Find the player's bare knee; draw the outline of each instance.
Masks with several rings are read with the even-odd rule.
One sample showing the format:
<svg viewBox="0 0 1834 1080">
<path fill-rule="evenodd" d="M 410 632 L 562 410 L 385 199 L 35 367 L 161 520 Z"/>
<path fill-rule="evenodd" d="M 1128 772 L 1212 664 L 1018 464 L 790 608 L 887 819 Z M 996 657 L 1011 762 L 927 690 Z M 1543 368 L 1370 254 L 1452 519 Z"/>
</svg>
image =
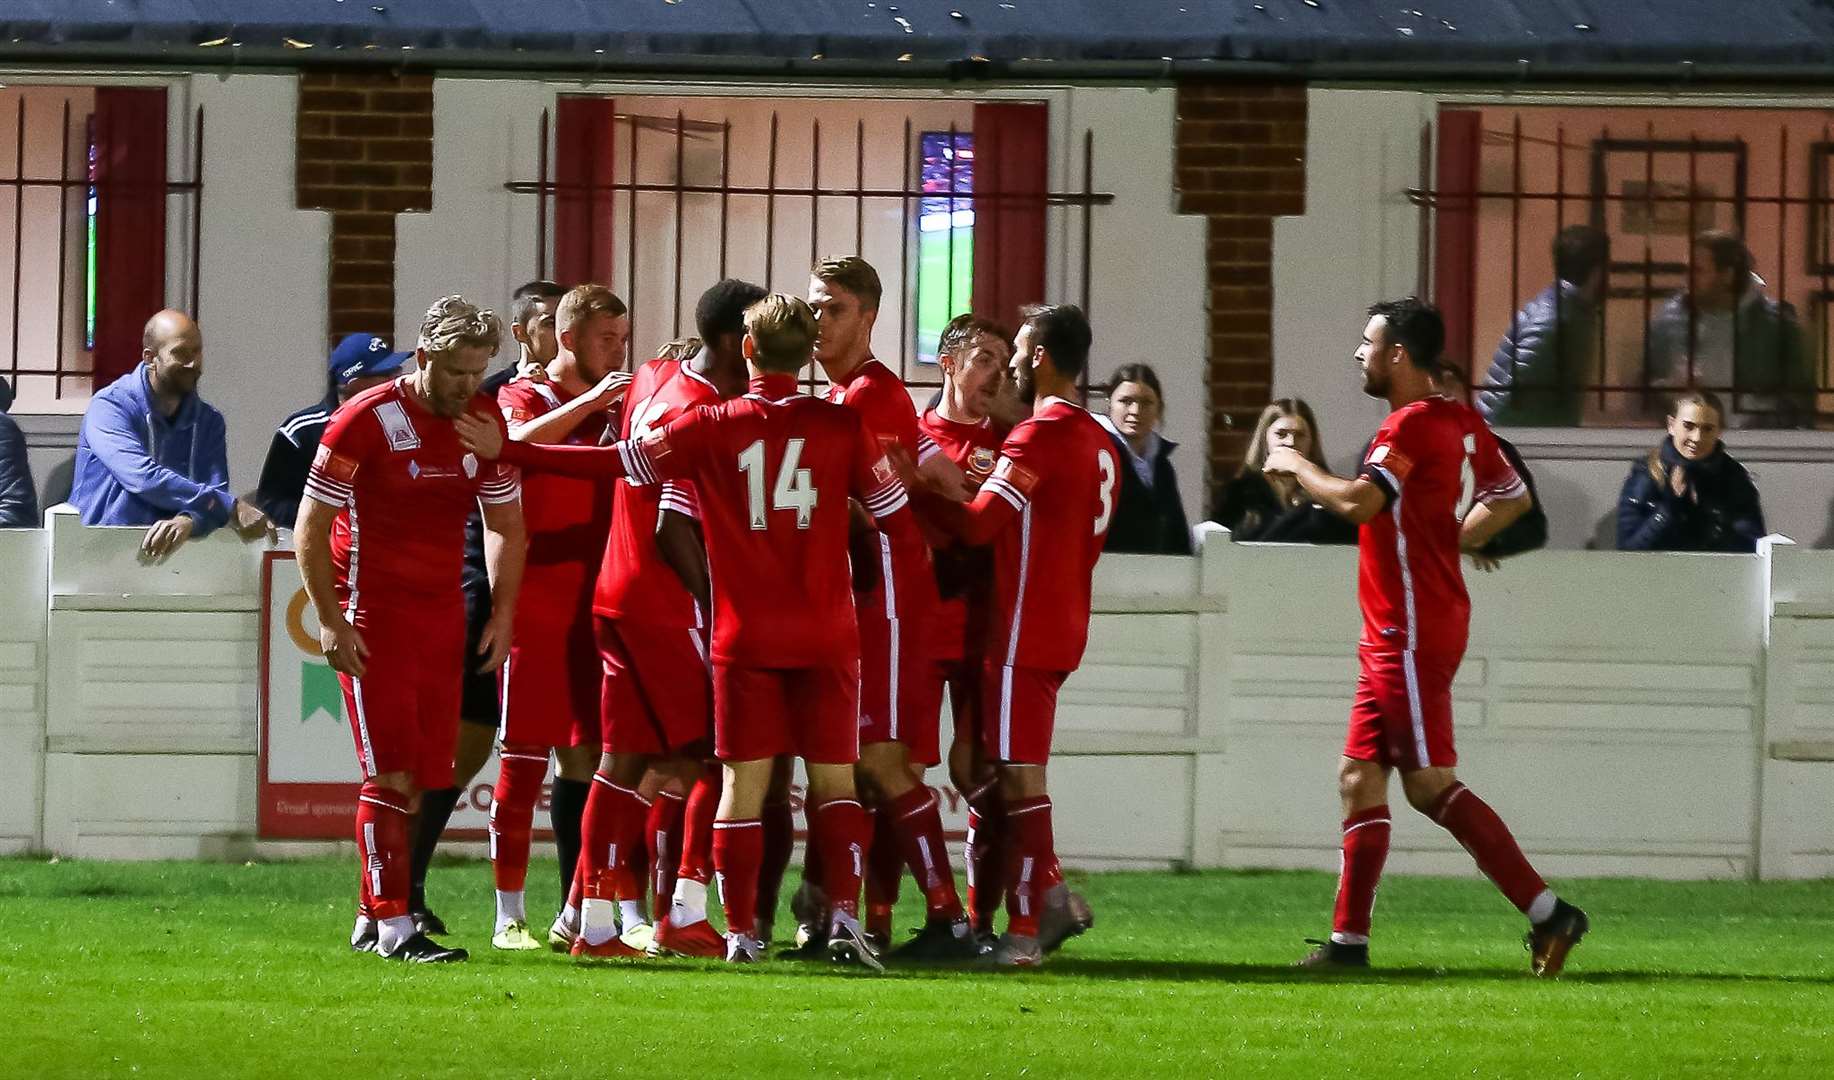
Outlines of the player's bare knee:
<svg viewBox="0 0 1834 1080">
<path fill-rule="evenodd" d="M 772 770 L 769 758 L 760 761 L 727 762 L 723 768 L 723 787 L 717 817 L 722 820 L 739 820 L 755 818 L 761 814 L 767 792 L 772 784 Z"/>
<path fill-rule="evenodd" d="M 998 766 L 1000 788 L 1003 795 L 1009 800 L 1041 797 L 1047 794 L 1046 771 L 1043 766 L 1011 763 L 1003 763 Z"/>
<path fill-rule="evenodd" d="M 1441 768 L 1425 768 L 1402 774 L 1402 787 L 1410 806 L 1422 813 L 1430 816 L 1441 795 L 1456 782 L 1455 775 L 1451 769 Z"/>
<path fill-rule="evenodd" d="M 644 785 L 643 782 L 647 780 L 647 760 L 645 756 L 634 754 L 609 754 L 604 756 L 602 769 L 612 781 L 620 786 L 630 788 L 640 788 L 648 785 L 652 790 L 660 784 Z"/>
<path fill-rule="evenodd" d="M 1341 760 L 1338 775 L 1338 789 L 1346 814 L 1382 804 L 1387 798 L 1387 772 L 1375 763 L 1346 758 Z"/>
<path fill-rule="evenodd" d="M 807 767 L 809 782 L 809 798 L 812 803 L 818 804 L 839 799 L 852 799 L 857 797 L 855 770 L 852 766 L 810 763 Z"/>
<path fill-rule="evenodd" d="M 411 799 L 417 797 L 417 790 L 411 773 L 404 771 L 381 773 L 371 776 L 371 782 L 379 786 L 398 793 Z"/>
<path fill-rule="evenodd" d="M 895 742 L 873 743 L 862 748 L 858 772 L 877 798 L 897 799 L 914 786 L 907 751 L 903 745 Z"/>
<path fill-rule="evenodd" d="M 555 749 L 555 761 L 557 775 L 562 778 L 579 782 L 589 782 L 598 758 L 597 749 L 589 744 L 580 746 L 560 747 Z"/>
<path fill-rule="evenodd" d="M 468 785 L 478 774 L 490 755 L 495 735 L 495 727 L 467 722 L 460 724 L 454 763 L 454 785 L 462 788 Z"/>
</svg>

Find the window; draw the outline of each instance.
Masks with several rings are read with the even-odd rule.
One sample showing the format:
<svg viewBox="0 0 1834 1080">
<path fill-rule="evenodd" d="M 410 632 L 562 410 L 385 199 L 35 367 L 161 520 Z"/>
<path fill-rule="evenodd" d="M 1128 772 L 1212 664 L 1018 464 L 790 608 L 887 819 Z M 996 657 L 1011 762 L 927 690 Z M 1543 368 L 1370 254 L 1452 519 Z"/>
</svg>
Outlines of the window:
<svg viewBox="0 0 1834 1080">
<path fill-rule="evenodd" d="M 973 297 L 974 169 L 973 134 L 954 132 L 924 132 L 920 138 L 919 175 L 924 197 L 919 200 L 917 217 L 916 318 L 915 354 L 919 364 L 937 364 L 937 344 L 949 321 L 969 308 Z"/>
<path fill-rule="evenodd" d="M 1730 427 L 1814 427 L 1834 419 L 1829 357 L 1834 271 L 1829 242 L 1834 144 L 1824 112 L 1802 109 L 1550 107 L 1483 107 L 1440 112 L 1435 187 L 1414 194 L 1432 210 L 1432 291 L 1446 313 L 1448 359 L 1469 364 L 1475 394 L 1497 424 L 1538 426 L 1654 424 L 1666 411 L 1668 393 L 1683 386 L 1713 391 L 1726 402 Z"/>
</svg>

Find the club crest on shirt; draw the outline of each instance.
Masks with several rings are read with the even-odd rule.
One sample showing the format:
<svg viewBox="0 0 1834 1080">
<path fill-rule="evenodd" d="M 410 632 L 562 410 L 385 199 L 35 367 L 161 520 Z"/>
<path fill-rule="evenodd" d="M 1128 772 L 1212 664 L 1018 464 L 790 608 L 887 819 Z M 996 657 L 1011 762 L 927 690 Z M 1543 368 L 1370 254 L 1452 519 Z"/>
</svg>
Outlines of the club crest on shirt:
<svg viewBox="0 0 1834 1080">
<path fill-rule="evenodd" d="M 875 481 L 881 485 L 890 484 L 897 475 L 888 457 L 881 457 L 873 466 L 873 476 Z"/>
<path fill-rule="evenodd" d="M 382 425 L 391 450 L 398 452 L 410 451 L 420 448 L 421 441 L 402 405 L 397 400 L 381 403 L 375 410 L 375 416 Z"/>
<path fill-rule="evenodd" d="M 996 453 L 991 447 L 976 447 L 971 450 L 968 463 L 970 473 L 979 478 L 984 478 L 992 472 L 996 459 Z"/>
</svg>

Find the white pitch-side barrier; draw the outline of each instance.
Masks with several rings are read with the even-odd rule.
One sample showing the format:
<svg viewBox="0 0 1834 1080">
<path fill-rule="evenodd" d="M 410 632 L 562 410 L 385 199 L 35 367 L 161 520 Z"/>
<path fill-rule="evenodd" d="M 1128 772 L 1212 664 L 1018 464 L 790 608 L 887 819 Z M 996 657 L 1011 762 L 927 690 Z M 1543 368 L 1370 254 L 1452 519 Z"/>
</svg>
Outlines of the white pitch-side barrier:
<svg viewBox="0 0 1834 1080">
<path fill-rule="evenodd" d="M 1530 855 L 1548 875 L 1617 874 L 1678 878 L 1823 876 L 1834 872 L 1834 770 L 1818 763 L 1834 755 L 1834 555 L 1772 538 L 1753 556 L 1541 551 L 1469 577 L 1475 612 L 1469 651 L 1454 687 L 1461 777 L 1504 816 Z M 1202 527 L 1197 557 L 1106 556 L 1100 565 L 1088 658 L 1062 690 L 1051 778 L 1059 847 L 1067 862 L 1085 866 L 1336 867 L 1339 817 L 1334 774 L 1357 664 L 1354 550 L 1232 543 L 1223 529 Z M 138 563 L 139 529 L 86 529 L 60 510 L 45 530 L 0 531 L 0 753 L 9 764 L 0 796 L 0 847 L 86 857 L 241 857 L 261 850 L 256 834 L 262 551 L 223 532 L 185 547 L 163 567 Z M 1400 871 L 1470 873 L 1469 859 L 1448 836 L 1406 808 L 1397 784 L 1393 867 Z"/>
</svg>

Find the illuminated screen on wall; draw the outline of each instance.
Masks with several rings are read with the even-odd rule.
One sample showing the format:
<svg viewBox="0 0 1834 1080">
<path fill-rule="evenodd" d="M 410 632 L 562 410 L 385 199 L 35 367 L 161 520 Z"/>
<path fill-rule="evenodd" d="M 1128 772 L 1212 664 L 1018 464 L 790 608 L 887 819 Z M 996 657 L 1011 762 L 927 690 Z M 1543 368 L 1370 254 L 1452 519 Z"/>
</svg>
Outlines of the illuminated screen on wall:
<svg viewBox="0 0 1834 1080">
<path fill-rule="evenodd" d="M 952 317 L 969 309 L 972 295 L 974 209 L 972 202 L 974 171 L 973 135 L 966 132 L 925 132 L 920 139 L 920 190 L 925 194 L 919 201 L 917 224 L 918 240 L 915 299 L 916 313 L 915 352 L 919 363 L 936 364 L 938 339 Z"/>
</svg>

